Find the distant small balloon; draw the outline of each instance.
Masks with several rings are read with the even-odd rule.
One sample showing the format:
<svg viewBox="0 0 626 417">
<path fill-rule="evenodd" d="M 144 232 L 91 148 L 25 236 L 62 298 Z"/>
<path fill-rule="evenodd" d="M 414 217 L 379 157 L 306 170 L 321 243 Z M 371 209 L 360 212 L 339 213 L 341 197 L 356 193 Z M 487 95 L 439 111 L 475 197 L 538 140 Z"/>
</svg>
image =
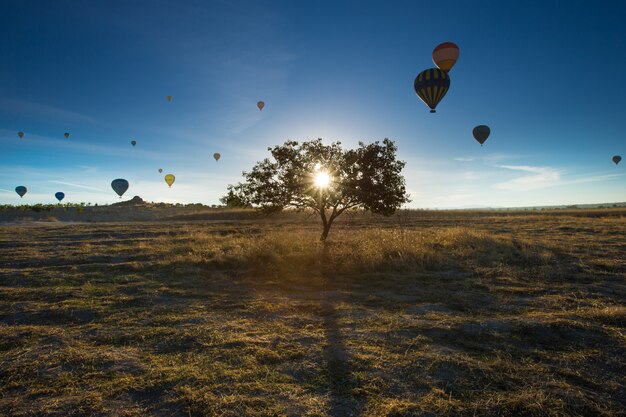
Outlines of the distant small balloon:
<svg viewBox="0 0 626 417">
<path fill-rule="evenodd" d="M 172 184 L 175 182 L 175 176 L 172 174 L 166 174 L 164 177 L 165 181 L 171 189 Z"/>
<path fill-rule="evenodd" d="M 168 103 L 169 102 L 173 101 L 172 100 L 172 96 L 171 95 L 167 96 Z"/>
<path fill-rule="evenodd" d="M 134 146 L 138 143 L 134 140 L 132 140 L 131 143 L 132 146 Z"/>
<path fill-rule="evenodd" d="M 221 154 L 219 153 L 214 153 L 213 156 L 216 161 L 219 161 L 220 157 L 221 159 Z"/>
<path fill-rule="evenodd" d="M 490 134 L 490 129 L 488 126 L 484 125 L 478 125 L 480 126 L 476 126 L 473 130 L 473 135 L 476 140 L 482 145 L 486 141 Z"/>
<path fill-rule="evenodd" d="M 27 188 L 24 186 L 17 186 L 15 189 L 16 193 L 22 198 L 27 192 Z"/>
<path fill-rule="evenodd" d="M 258 107 L 260 111 L 264 108 L 265 104 L 264 101 L 258 101 L 257 103 L 257 107 Z"/>
<path fill-rule="evenodd" d="M 65 195 L 63 192 L 59 192 L 55 193 L 55 196 L 60 203 L 63 199 L 64 199 Z"/>
<path fill-rule="evenodd" d="M 120 199 L 124 193 L 128 190 L 129 186 L 129 184 L 127 180 L 123 179 L 116 179 L 112 181 L 111 185 L 112 189 L 120 196 Z"/>
<path fill-rule="evenodd" d="M 621 156 L 617 155 L 616 155 L 612 157 L 612 161 L 617 165 L 621 160 L 622 159 Z"/>
<path fill-rule="evenodd" d="M 20 137 L 18 138 L 23 138 L 25 134 L 23 134 L 25 133 L 21 131 L 16 134 Z"/>
<path fill-rule="evenodd" d="M 163 171 L 162 167 L 161 169 L 160 167 L 158 170 L 159 173 L 162 173 Z"/>
<path fill-rule="evenodd" d="M 66 133 L 68 132 L 64 133 L 65 138 L 68 139 L 70 138 L 70 133 Z"/>
</svg>

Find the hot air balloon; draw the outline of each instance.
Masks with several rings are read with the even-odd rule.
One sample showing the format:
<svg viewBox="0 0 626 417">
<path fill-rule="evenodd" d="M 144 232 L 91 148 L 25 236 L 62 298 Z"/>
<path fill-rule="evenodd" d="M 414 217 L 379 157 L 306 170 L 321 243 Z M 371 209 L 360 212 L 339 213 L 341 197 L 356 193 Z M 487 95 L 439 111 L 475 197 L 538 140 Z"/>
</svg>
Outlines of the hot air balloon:
<svg viewBox="0 0 626 417">
<path fill-rule="evenodd" d="M 17 134 L 19 138 L 23 138 L 25 134 L 23 134 L 25 133 L 21 131 L 17 133 Z"/>
<path fill-rule="evenodd" d="M 175 176 L 172 174 L 166 174 L 164 177 L 165 181 L 171 189 L 172 184 L 175 182 Z"/>
<path fill-rule="evenodd" d="M 158 170 L 159 173 L 162 173 L 163 171 L 162 167 L 161 169 L 160 167 Z"/>
<path fill-rule="evenodd" d="M 132 146 L 135 146 L 137 142 L 134 140 L 132 140 L 131 143 Z"/>
<path fill-rule="evenodd" d="M 459 56 L 459 47 L 455 44 L 451 42 L 445 42 L 434 48 L 432 55 L 434 64 L 440 69 L 448 73 L 455 64 Z"/>
<path fill-rule="evenodd" d="M 490 134 L 490 129 L 488 126 L 484 125 L 479 125 L 474 128 L 472 133 L 473 133 L 474 138 L 481 144 L 481 147 L 485 141 L 486 141 Z"/>
<path fill-rule="evenodd" d="M 172 100 L 172 96 L 171 95 L 167 96 L 168 103 L 169 102 L 173 101 Z"/>
<path fill-rule="evenodd" d="M 70 138 L 70 133 L 66 133 L 68 132 L 64 133 L 65 138 L 68 139 Z"/>
<path fill-rule="evenodd" d="M 55 193 L 55 196 L 60 203 L 63 199 L 64 199 L 65 195 L 63 192 L 59 192 Z"/>
<path fill-rule="evenodd" d="M 617 155 L 616 155 L 612 157 L 612 161 L 617 165 L 621 160 L 622 159 L 621 156 Z"/>
<path fill-rule="evenodd" d="M 128 190 L 129 186 L 129 184 L 127 180 L 123 179 L 116 179 L 112 181 L 111 185 L 112 189 L 120 196 L 120 199 L 124 193 Z"/>
<path fill-rule="evenodd" d="M 15 189 L 16 193 L 22 198 L 26 193 L 27 192 L 27 188 L 24 186 L 17 186 Z"/>
<path fill-rule="evenodd" d="M 220 161 L 219 160 L 221 157 L 220 153 L 214 153 L 213 156 L 216 161 Z"/>
<path fill-rule="evenodd" d="M 436 68 L 432 68 L 423 71 L 414 79 L 414 89 L 417 95 L 424 103 L 430 107 L 430 112 L 435 113 L 436 112 L 435 108 L 448 91 L 450 84 L 450 79 L 447 74 L 443 70 Z"/>
<path fill-rule="evenodd" d="M 264 101 L 258 101 L 257 103 L 257 107 L 258 107 L 260 111 L 264 108 L 265 104 Z"/>
</svg>

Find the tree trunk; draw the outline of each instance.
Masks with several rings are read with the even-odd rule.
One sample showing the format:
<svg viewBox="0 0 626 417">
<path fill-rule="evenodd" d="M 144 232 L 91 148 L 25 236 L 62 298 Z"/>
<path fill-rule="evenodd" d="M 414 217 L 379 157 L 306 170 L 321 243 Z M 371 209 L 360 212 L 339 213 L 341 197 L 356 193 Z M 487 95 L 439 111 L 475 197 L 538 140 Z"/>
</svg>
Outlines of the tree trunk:
<svg viewBox="0 0 626 417">
<path fill-rule="evenodd" d="M 320 240 L 324 243 L 330 231 L 331 223 L 329 222 L 323 224 L 323 231 Z"/>
</svg>

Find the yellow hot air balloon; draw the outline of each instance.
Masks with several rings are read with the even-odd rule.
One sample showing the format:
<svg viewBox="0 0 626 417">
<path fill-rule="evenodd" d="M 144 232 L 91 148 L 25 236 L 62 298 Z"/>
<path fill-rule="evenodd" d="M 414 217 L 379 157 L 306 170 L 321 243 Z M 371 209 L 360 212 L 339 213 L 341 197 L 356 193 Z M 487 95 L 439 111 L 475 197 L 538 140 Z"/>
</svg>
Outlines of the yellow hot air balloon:
<svg viewBox="0 0 626 417">
<path fill-rule="evenodd" d="M 168 103 L 169 102 L 173 101 L 172 100 L 172 96 L 171 95 L 167 96 Z"/>
<path fill-rule="evenodd" d="M 258 110 L 262 110 L 263 109 L 265 105 L 264 101 L 258 101 L 257 106 L 260 109 Z"/>
<path fill-rule="evenodd" d="M 172 184 L 175 182 L 175 176 L 172 174 L 168 174 L 164 176 L 165 181 L 171 189 Z"/>
<path fill-rule="evenodd" d="M 221 154 L 219 153 L 214 153 L 213 156 L 216 161 L 219 161 L 220 157 L 221 159 Z"/>
</svg>

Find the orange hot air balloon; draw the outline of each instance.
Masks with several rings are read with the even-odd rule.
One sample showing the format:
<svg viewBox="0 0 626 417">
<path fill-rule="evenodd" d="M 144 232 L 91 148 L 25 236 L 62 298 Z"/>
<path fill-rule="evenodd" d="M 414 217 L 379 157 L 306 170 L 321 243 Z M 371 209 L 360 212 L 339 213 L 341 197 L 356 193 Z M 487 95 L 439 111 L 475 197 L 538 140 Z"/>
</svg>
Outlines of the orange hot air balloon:
<svg viewBox="0 0 626 417">
<path fill-rule="evenodd" d="M 264 101 L 258 101 L 257 106 L 258 107 L 260 111 L 264 108 L 265 104 Z"/>
<path fill-rule="evenodd" d="M 168 96 L 167 97 L 167 101 L 170 102 L 172 101 L 172 96 L 170 95 Z"/>
<path fill-rule="evenodd" d="M 451 42 L 444 42 L 436 47 L 433 51 L 432 55 L 433 61 L 437 67 L 444 71 L 448 73 L 458 60 L 459 54 L 459 47 L 455 44 Z"/>
</svg>

